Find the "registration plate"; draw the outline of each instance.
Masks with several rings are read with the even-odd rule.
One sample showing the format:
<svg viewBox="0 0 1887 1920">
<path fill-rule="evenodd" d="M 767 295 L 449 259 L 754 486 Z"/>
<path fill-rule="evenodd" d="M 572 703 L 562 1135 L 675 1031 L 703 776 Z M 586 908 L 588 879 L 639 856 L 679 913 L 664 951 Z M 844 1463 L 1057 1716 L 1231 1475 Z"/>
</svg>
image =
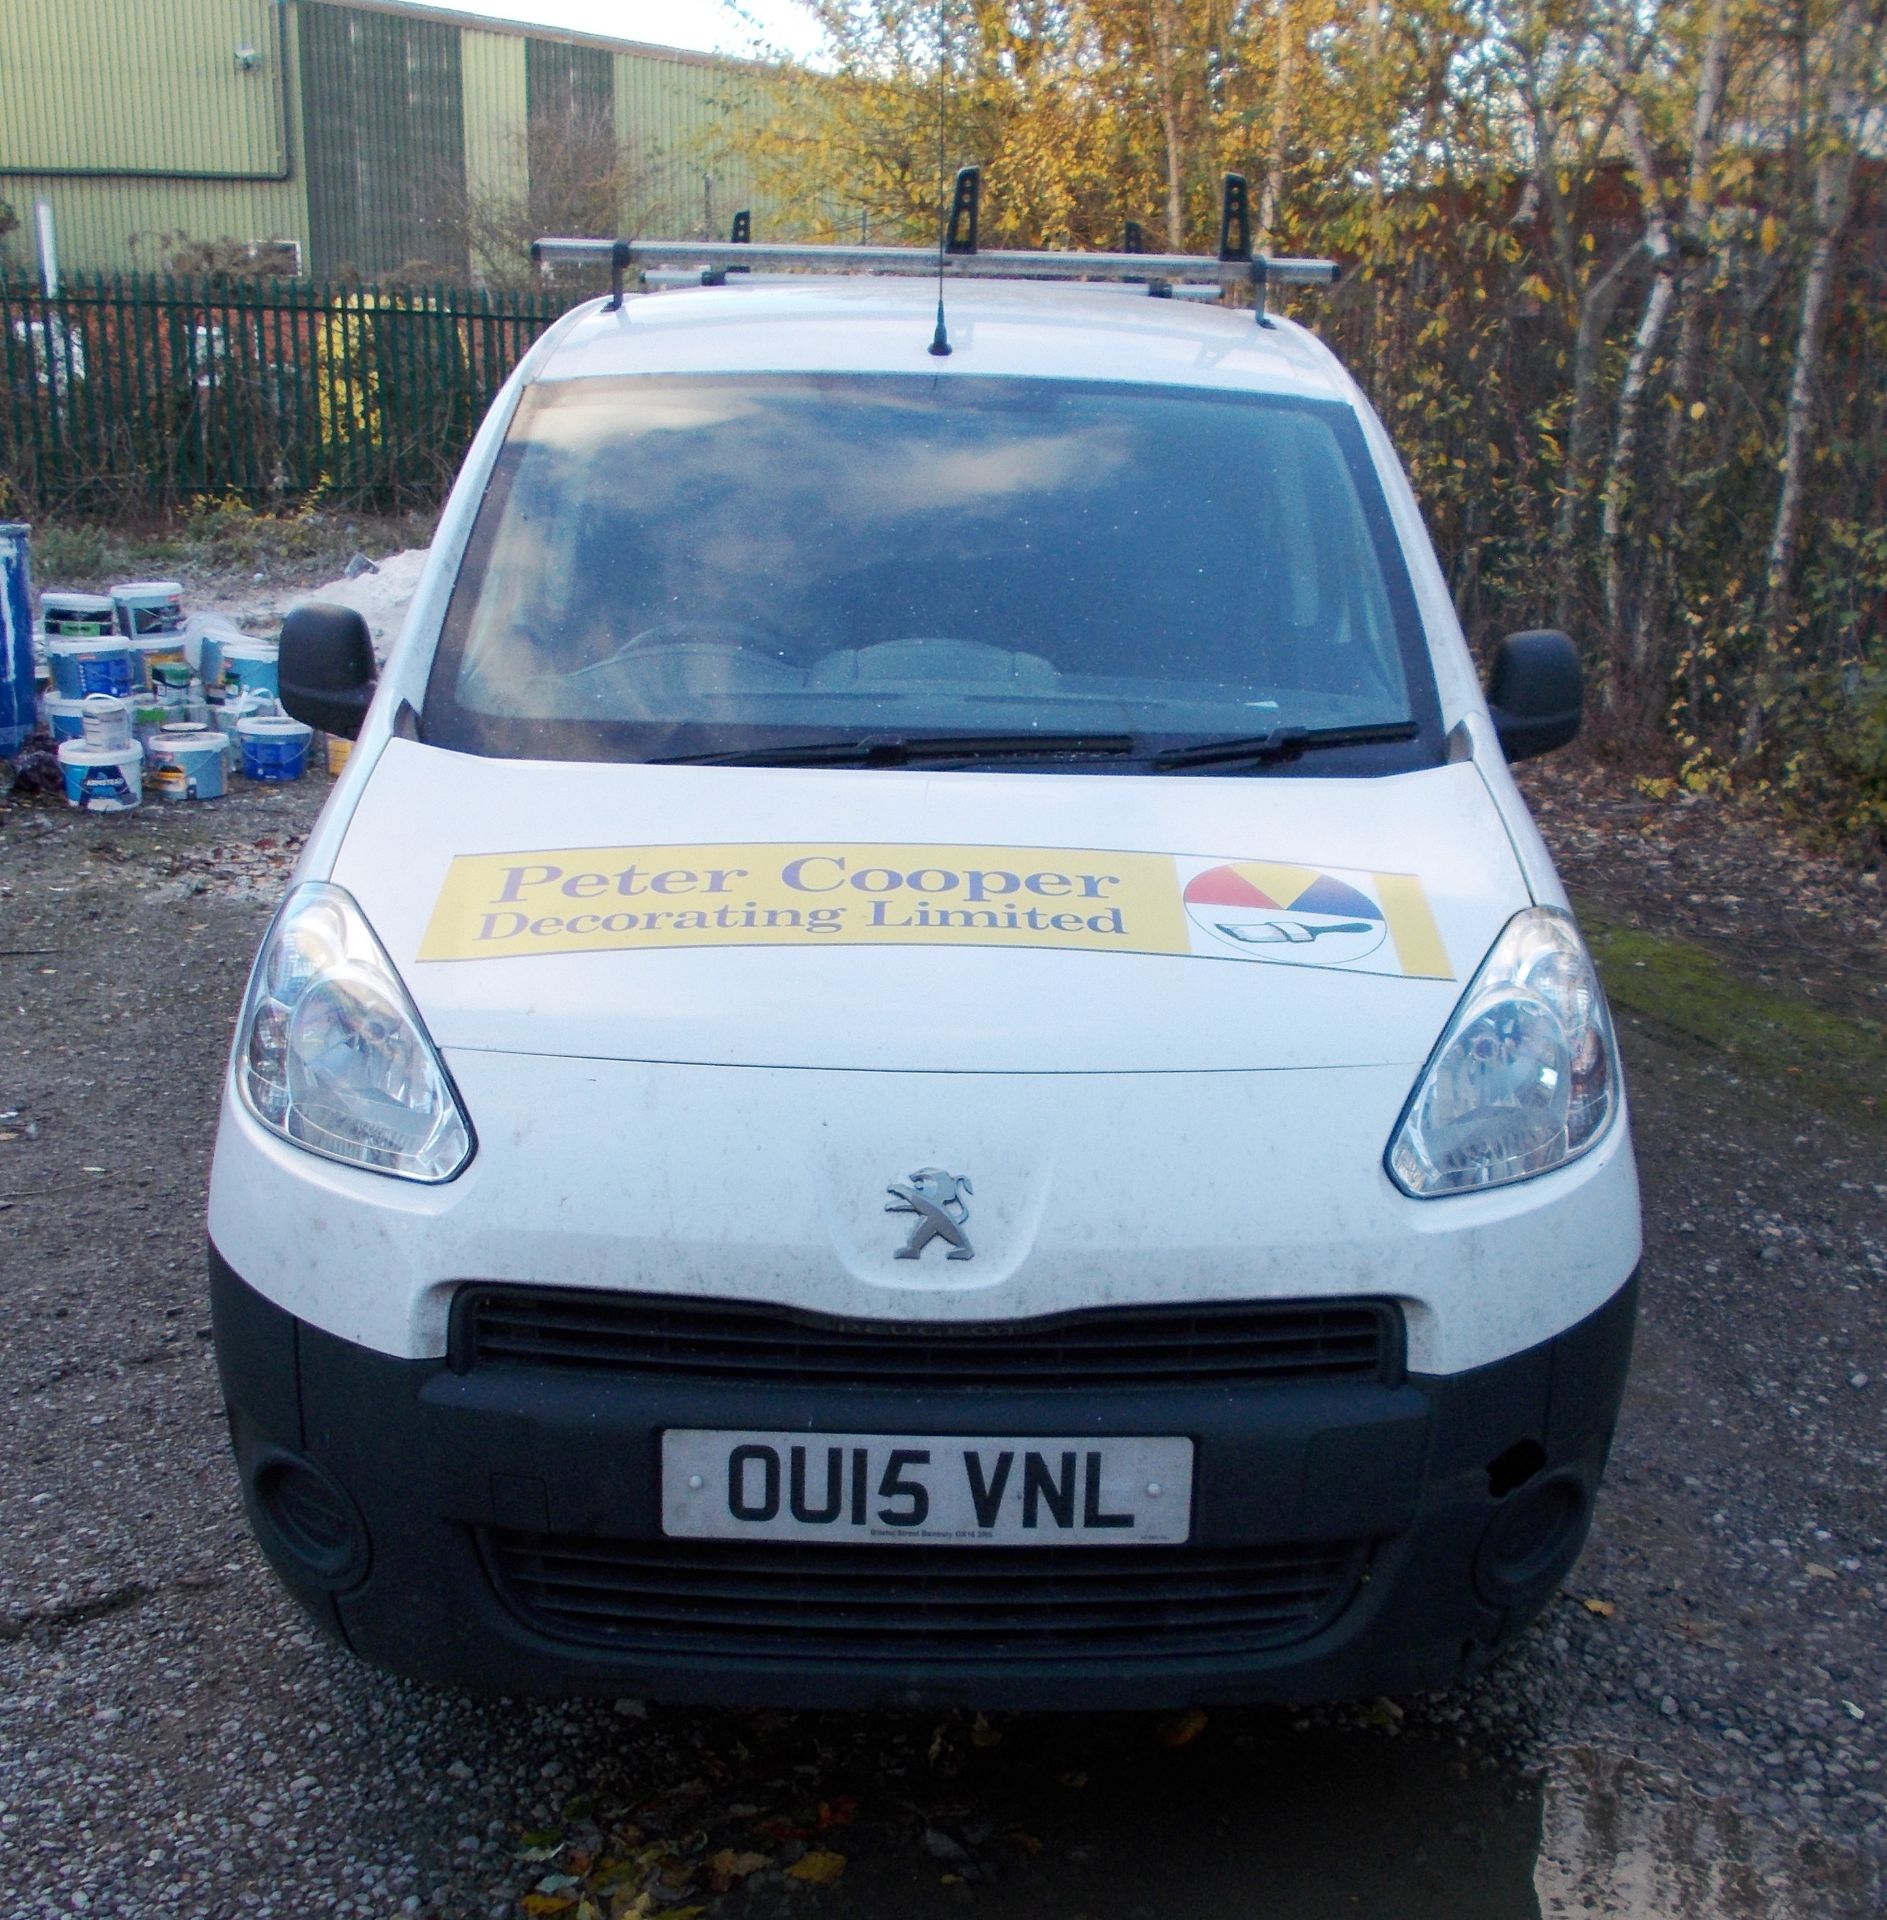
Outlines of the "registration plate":
<svg viewBox="0 0 1887 1920">
<path fill-rule="evenodd" d="M 978 1544 L 1124 1546 L 1184 1543 L 1189 1533 L 1194 1443 L 1184 1437 L 964 1437 L 671 1429 L 662 1438 L 663 1527 L 670 1537 Z"/>
</svg>

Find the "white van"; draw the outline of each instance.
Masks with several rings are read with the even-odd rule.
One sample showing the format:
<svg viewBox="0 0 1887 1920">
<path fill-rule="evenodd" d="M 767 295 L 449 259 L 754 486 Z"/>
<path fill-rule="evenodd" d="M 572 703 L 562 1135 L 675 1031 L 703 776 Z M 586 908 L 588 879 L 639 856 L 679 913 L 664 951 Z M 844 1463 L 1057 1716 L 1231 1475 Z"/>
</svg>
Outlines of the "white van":
<svg viewBox="0 0 1887 1920">
<path fill-rule="evenodd" d="M 1298 325 L 1167 296 L 1173 279 L 1257 277 L 1263 263 L 1080 256 L 952 255 L 944 321 L 910 259 L 753 248 L 754 265 L 886 267 L 862 274 L 726 275 L 723 247 L 617 246 L 615 260 L 707 260 L 706 286 L 580 306 L 543 337 L 502 393 L 464 465 L 403 634 L 379 678 L 358 616 L 331 608 L 290 616 L 281 666 L 290 711 L 359 740 L 256 961 L 224 1093 L 208 1220 L 217 1352 L 250 1519 L 283 1581 L 337 1639 L 385 1668 L 479 1688 L 744 1703 L 1125 1706 L 1328 1697 L 1447 1685 L 1503 1648 L 1555 1590 L 1582 1545 L 1620 1402 L 1633 1326 L 1641 1221 L 1620 1069 L 1603 994 L 1506 761 L 1572 736 L 1578 667 L 1562 635 L 1515 636 L 1484 698 L 1411 493 L 1379 421 L 1330 353 Z"/>
</svg>

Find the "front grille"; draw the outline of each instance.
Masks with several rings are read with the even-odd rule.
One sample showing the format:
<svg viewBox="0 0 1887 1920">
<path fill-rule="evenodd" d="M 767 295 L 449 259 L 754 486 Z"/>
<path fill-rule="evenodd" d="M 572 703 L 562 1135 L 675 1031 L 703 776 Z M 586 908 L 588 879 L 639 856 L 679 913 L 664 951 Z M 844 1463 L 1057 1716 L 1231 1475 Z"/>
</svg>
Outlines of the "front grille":
<svg viewBox="0 0 1887 1920">
<path fill-rule="evenodd" d="M 765 1382 L 932 1387 L 1080 1387 L 1397 1379 L 1402 1361 L 1402 1324 L 1394 1306 L 1374 1301 L 1254 1303 L 1215 1307 L 1105 1309 L 1030 1321 L 952 1327 L 851 1322 L 738 1303 L 562 1290 L 479 1286 L 462 1289 L 455 1305 L 452 1351 L 455 1367 L 524 1366 Z"/>
<path fill-rule="evenodd" d="M 1280 1647 L 1312 1636 L 1340 1615 L 1364 1576 L 1367 1543 L 1115 1549 L 891 1545 L 872 1547 L 644 1540 L 493 1531 L 482 1538 L 497 1591 L 520 1620 L 547 1637 L 610 1647 L 627 1654 L 916 1661 L 932 1667 L 975 1661 L 1235 1655 Z"/>
</svg>

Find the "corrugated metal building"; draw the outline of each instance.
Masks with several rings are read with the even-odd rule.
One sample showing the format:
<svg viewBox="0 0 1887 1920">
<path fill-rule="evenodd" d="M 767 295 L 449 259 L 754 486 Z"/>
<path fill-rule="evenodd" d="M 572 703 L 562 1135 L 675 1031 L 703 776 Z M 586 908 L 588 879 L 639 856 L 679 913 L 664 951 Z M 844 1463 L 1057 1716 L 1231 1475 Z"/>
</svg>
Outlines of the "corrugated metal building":
<svg viewBox="0 0 1887 1920">
<path fill-rule="evenodd" d="M 468 202 L 530 204 L 529 159 L 539 130 L 559 122 L 608 126 L 636 162 L 640 225 L 715 234 L 751 196 L 738 130 L 758 109 L 765 70 L 701 55 L 379 0 L 0 0 L 0 193 L 22 223 L 7 245 L 15 268 L 33 264 L 32 205 L 43 198 L 53 210 L 62 273 L 165 267 L 185 242 L 292 243 L 302 271 L 323 278 L 349 267 L 370 278 L 419 262 L 474 273 L 496 264 L 474 257 L 480 243 L 464 216 Z"/>
</svg>

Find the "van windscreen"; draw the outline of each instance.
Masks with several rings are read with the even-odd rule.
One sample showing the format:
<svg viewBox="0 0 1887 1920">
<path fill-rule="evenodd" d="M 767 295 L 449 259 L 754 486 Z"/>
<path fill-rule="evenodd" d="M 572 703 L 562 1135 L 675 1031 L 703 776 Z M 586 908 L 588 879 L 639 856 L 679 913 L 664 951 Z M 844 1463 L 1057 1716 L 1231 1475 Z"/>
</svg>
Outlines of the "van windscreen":
<svg viewBox="0 0 1887 1920">
<path fill-rule="evenodd" d="M 1433 764 L 1434 695 L 1411 591 L 1358 422 L 1347 405 L 1201 390 L 946 375 L 576 379 L 539 385 L 524 396 L 483 501 L 447 616 L 421 722 L 425 739 L 471 752 L 601 760 L 738 757 L 809 745 L 1047 735 L 1077 743 L 1104 736 L 1123 771 L 1163 748 L 1300 729 L 1409 736 L 1371 767 Z"/>
</svg>

